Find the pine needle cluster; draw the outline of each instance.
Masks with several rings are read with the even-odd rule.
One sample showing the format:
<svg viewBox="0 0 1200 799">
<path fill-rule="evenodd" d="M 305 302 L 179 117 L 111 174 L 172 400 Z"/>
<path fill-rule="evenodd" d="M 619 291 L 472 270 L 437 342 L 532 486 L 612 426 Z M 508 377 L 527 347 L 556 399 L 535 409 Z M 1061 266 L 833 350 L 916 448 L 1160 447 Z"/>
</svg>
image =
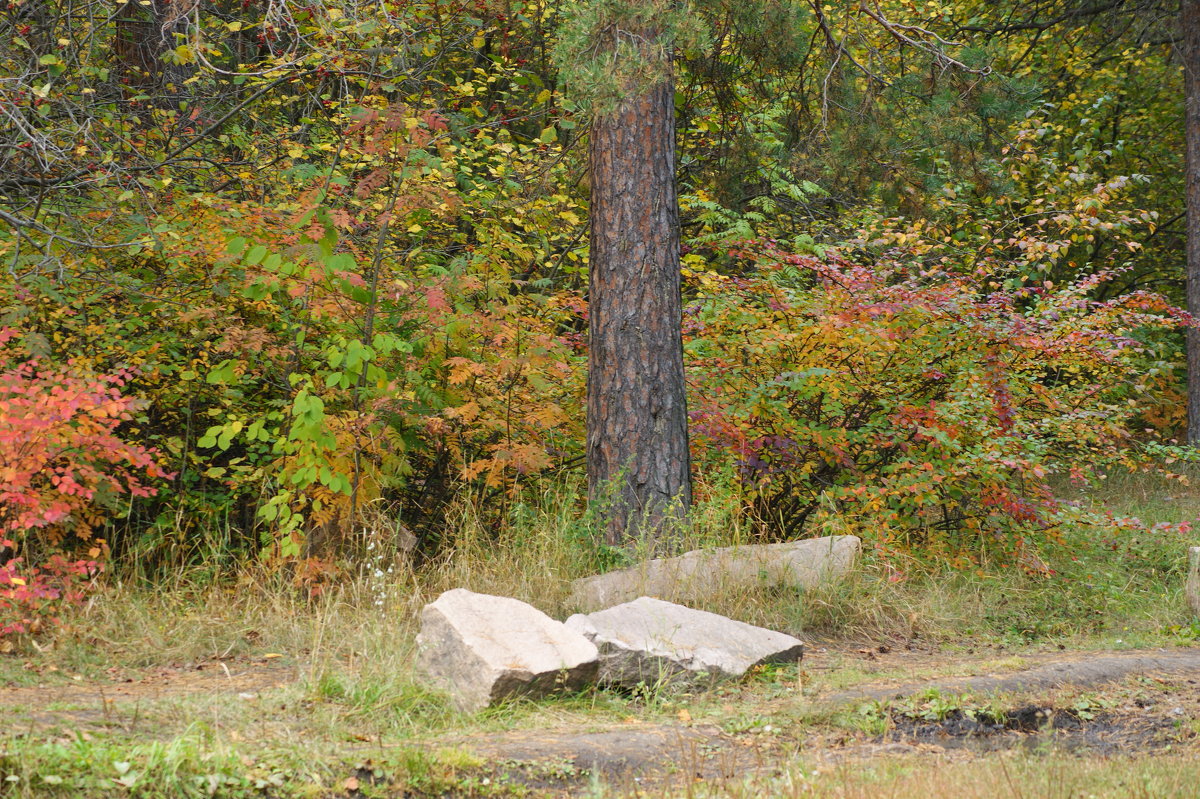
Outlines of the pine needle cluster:
<svg viewBox="0 0 1200 799">
<path fill-rule="evenodd" d="M 569 91 L 598 115 L 612 113 L 624 97 L 639 94 L 670 76 L 673 53 L 677 50 L 694 51 L 706 49 L 710 41 L 708 27 L 690 4 L 665 0 L 593 0 L 580 5 L 570 13 L 561 30 L 561 36 L 553 58 Z"/>
</svg>

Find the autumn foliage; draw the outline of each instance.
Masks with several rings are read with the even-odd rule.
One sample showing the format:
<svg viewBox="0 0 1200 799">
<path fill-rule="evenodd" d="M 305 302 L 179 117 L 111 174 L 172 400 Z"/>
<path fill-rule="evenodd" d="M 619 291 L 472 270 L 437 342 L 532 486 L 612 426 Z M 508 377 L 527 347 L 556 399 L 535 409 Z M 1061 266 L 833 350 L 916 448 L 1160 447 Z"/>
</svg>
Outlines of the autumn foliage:
<svg viewBox="0 0 1200 799">
<path fill-rule="evenodd" d="M 696 293 L 686 324 L 694 387 L 693 420 L 705 453 L 713 446 L 730 457 L 757 513 L 782 537 L 797 537 L 833 519 L 876 544 L 955 559 L 982 551 L 1036 565 L 1033 548 L 1052 539 L 1071 513 L 1050 486 L 1054 476 L 1084 484 L 1111 467 L 1147 468 L 1168 449 L 1141 446 L 1132 433 L 1139 400 L 1152 393 L 1158 375 L 1171 368 L 1158 339 L 1187 322 L 1162 296 L 1139 292 L 1096 301 L 1095 290 L 1117 274 L 1099 273 L 1066 285 L 1043 284 L 1007 289 L 981 275 L 955 273 L 893 258 L 862 266 L 835 253 L 796 255 L 769 244 L 747 244 L 734 252 L 740 263 L 736 277 L 707 272 L 691 274 Z"/>
<path fill-rule="evenodd" d="M 120 394 L 130 374 L 93 375 L 68 363 L 61 367 L 47 366 L 24 352 L 22 337 L 12 328 L 0 328 L 0 555 L 0 635 L 28 630 L 37 618 L 51 615 L 56 605 L 77 600 L 81 593 L 71 584 L 94 575 L 103 543 L 95 538 L 98 528 L 130 497 L 150 497 L 156 492 L 152 481 L 169 477 L 148 449 L 125 441 L 116 431 L 143 403 Z M 89 559 L 72 561 L 60 553 L 89 549 Z M 29 565 L 29 554 L 46 562 L 43 566 Z"/>
<path fill-rule="evenodd" d="M 221 564 L 351 561 L 368 537 L 394 533 L 429 558 L 445 551 L 448 506 L 471 502 L 492 530 L 582 466 L 588 318 L 587 107 L 553 61 L 564 4 L 422 0 L 370 5 L 323 0 L 280 13 L 277 4 L 198 5 L 184 17 L 166 16 L 173 3 L 140 4 L 117 16 L 13 12 L 0 18 L 0 59 L 12 77 L 0 147 L 0 508 L 4 596 L 30 610 L 83 573 L 49 565 L 52 556 L 102 561 L 98 539 L 150 571 L 219 554 Z M 1030 565 L 1064 526 L 1081 520 L 1059 489 L 1114 467 L 1168 469 L 1180 420 L 1180 228 L 1182 157 L 1178 62 L 1166 35 L 1146 41 L 1122 4 L 1107 32 L 1084 16 L 1063 18 L 1051 33 L 1019 25 L 1030 4 L 873 2 L 891 31 L 853 4 L 829 4 L 815 17 L 801 4 L 691 4 L 713 37 L 675 55 L 685 349 L 695 469 L 736 475 L 738 511 L 772 539 L 853 530 L 879 546 L 961 565 L 987 557 Z M 151 37 L 129 50 L 131 25 Z M 1018 23 L 994 37 L 972 29 Z"/>
<path fill-rule="evenodd" d="M 129 374 L 91 375 L 70 368 L 42 367 L 36 359 L 17 361 L 20 341 L 15 330 L 0 329 L 0 458 L 0 521 L 8 536 L 27 535 L 37 529 L 49 544 L 60 544 L 68 534 L 87 541 L 104 518 L 100 508 L 111 508 L 125 496 L 152 496 L 156 491 L 146 480 L 167 477 L 150 452 L 117 436 L 116 428 L 142 404 L 119 393 Z"/>
</svg>

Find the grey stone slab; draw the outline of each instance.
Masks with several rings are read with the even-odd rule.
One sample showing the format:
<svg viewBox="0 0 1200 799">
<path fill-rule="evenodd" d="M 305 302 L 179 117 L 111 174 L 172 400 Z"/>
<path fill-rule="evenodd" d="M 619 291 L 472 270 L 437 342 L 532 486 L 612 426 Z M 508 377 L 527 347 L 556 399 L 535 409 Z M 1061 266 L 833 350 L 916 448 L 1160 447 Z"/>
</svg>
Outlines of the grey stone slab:
<svg viewBox="0 0 1200 799">
<path fill-rule="evenodd" d="M 476 593 L 463 589 L 448 590 L 423 609 L 417 644 L 417 676 L 450 694 L 461 711 L 475 712 L 514 695 L 542 696 L 554 691 L 579 689 L 594 681 L 598 668 L 596 647 L 580 634 L 525 603 L 515 599 Z"/>
<path fill-rule="evenodd" d="M 802 657 L 804 644 L 792 636 L 751 625 L 709 612 L 694 609 L 649 597 L 642 598 L 588 615 L 577 614 L 567 619 L 566 626 L 585 636 L 597 646 L 600 654 L 599 682 L 606 684 L 633 687 L 641 683 L 648 685 L 707 685 L 721 680 L 739 678 L 754 666 L 767 663 L 794 663 Z"/>
<path fill-rule="evenodd" d="M 654 559 L 630 568 L 576 580 L 572 585 L 571 601 L 574 607 L 586 612 L 630 601 L 640 596 L 654 596 L 680 602 L 694 601 L 724 590 L 743 590 L 762 585 L 791 585 L 810 589 L 823 581 L 841 578 L 852 568 L 861 546 L 859 537 L 845 535 L 766 545 L 755 545 L 692 551 L 678 557 Z"/>
</svg>

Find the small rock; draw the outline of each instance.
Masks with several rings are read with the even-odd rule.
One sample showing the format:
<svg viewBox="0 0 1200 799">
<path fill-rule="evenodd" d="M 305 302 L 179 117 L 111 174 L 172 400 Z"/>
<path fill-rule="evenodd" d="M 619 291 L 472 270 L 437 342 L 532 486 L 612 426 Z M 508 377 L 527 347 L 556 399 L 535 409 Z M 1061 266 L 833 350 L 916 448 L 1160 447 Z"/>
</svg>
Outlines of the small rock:
<svg viewBox="0 0 1200 799">
<path fill-rule="evenodd" d="M 1189 551 L 1190 569 L 1185 591 L 1189 605 L 1195 615 L 1200 616 L 1200 547 L 1191 547 Z"/>
<path fill-rule="evenodd" d="M 630 601 L 640 596 L 653 596 L 685 602 L 707 597 L 722 590 L 742 591 L 761 585 L 791 585 L 810 589 L 825 580 L 840 578 L 850 570 L 861 546 L 859 537 L 846 535 L 767 545 L 755 545 L 691 551 L 677 557 L 653 559 L 634 567 L 577 580 L 573 583 L 572 602 L 579 610 L 590 611 Z"/>
<path fill-rule="evenodd" d="M 633 687 L 641 683 L 652 686 L 668 683 L 679 685 L 704 685 L 723 679 L 737 679 L 754 666 L 767 663 L 794 663 L 803 656 L 803 643 L 794 637 L 702 611 L 648 597 L 643 598 L 589 615 L 578 614 L 567 619 L 566 626 L 590 639 L 600 651 L 600 683 Z"/>
<path fill-rule="evenodd" d="M 598 651 L 590 641 L 529 605 L 516 599 L 475 593 L 465 589 L 447 591 L 421 611 L 421 630 L 418 636 L 417 672 L 423 679 L 449 692 L 460 709 L 471 713 L 515 695 L 542 696 L 556 690 L 571 690 L 583 687 L 596 679 Z"/>
</svg>

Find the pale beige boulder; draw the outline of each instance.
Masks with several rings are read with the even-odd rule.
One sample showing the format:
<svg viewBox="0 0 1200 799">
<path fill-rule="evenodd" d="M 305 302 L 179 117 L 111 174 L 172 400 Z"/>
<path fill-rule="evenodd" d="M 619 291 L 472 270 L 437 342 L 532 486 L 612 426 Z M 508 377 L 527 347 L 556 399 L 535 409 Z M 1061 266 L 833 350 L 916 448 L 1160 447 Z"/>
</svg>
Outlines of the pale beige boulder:
<svg viewBox="0 0 1200 799">
<path fill-rule="evenodd" d="M 463 589 L 448 590 L 423 609 L 417 644 L 417 675 L 427 683 L 450 694 L 459 710 L 474 712 L 516 695 L 538 697 L 560 690 L 576 690 L 594 682 L 598 667 L 598 650 L 588 639 L 522 601 L 510 598 L 476 593 Z"/>
<path fill-rule="evenodd" d="M 825 581 L 839 579 L 851 570 L 862 545 L 858 536 L 843 535 L 776 544 L 744 546 L 692 551 L 677 557 L 653 559 L 630 568 L 576 580 L 572 585 L 571 603 L 578 610 L 591 611 L 630 601 L 642 596 L 651 596 L 684 603 L 695 602 L 720 592 L 745 590 L 763 585 L 787 585 L 810 589 Z"/>
<path fill-rule="evenodd" d="M 792 636 L 727 618 L 723 616 L 648 597 L 587 615 L 578 614 L 567 619 L 565 626 L 582 634 L 597 646 L 600 654 L 599 682 L 603 684 L 629 687 L 644 686 L 707 686 L 719 681 L 739 678 L 754 666 L 771 663 L 795 663 L 803 656 L 804 644 Z"/>
</svg>

